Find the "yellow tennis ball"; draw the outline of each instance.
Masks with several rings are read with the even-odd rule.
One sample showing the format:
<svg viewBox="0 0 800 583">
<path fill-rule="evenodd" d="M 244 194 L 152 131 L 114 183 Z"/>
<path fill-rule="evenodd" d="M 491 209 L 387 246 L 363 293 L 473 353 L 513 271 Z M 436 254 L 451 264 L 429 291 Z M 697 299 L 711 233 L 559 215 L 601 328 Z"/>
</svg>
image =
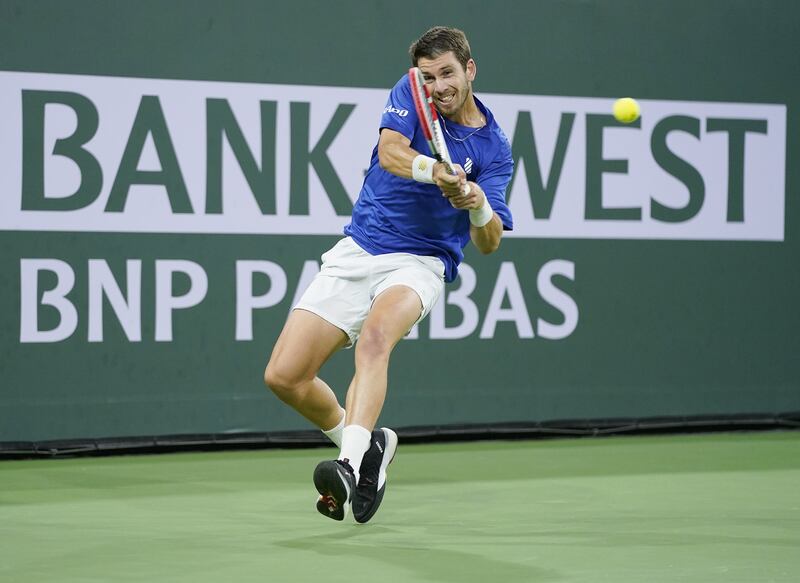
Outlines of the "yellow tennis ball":
<svg viewBox="0 0 800 583">
<path fill-rule="evenodd" d="M 629 97 L 625 97 L 616 100 L 613 106 L 613 114 L 615 119 L 623 123 L 630 123 L 638 119 L 640 112 L 640 107 L 638 103 L 635 99 Z"/>
</svg>

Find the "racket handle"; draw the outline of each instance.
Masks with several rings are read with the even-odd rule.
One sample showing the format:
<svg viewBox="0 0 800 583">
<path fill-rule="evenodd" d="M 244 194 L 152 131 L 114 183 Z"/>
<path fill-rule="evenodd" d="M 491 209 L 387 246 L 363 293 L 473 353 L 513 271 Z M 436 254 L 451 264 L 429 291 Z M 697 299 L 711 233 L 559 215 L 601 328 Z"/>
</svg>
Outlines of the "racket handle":
<svg viewBox="0 0 800 583">
<path fill-rule="evenodd" d="M 438 160 L 444 164 L 448 173 L 454 176 L 458 174 L 457 173 L 451 162 L 441 156 L 437 156 Z M 468 195 L 471 189 L 468 183 L 465 186 L 463 193 L 465 196 Z"/>
</svg>

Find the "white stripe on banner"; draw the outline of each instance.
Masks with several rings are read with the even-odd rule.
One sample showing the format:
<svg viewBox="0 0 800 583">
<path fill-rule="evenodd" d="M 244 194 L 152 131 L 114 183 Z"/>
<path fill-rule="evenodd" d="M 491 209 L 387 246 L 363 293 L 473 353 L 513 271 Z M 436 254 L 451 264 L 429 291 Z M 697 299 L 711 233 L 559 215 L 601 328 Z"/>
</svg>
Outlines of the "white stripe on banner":
<svg viewBox="0 0 800 583">
<path fill-rule="evenodd" d="M 232 83 L 9 72 L 0 72 L 0 230 L 266 234 L 337 234 L 348 221 L 347 207 L 356 198 L 378 136 L 377 126 L 389 92 L 383 89 Z M 625 127 L 609 123 L 613 98 L 480 94 L 512 142 L 518 165 L 508 195 L 515 222 L 514 237 L 633 239 L 784 240 L 786 137 L 786 105 L 641 100 L 642 119 Z"/>
</svg>

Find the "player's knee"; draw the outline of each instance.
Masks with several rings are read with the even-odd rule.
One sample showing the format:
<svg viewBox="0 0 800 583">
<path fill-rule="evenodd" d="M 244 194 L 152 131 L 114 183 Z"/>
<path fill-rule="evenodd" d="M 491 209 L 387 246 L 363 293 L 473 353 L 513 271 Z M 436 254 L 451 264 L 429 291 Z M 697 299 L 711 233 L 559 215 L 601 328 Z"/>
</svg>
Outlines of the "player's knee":
<svg viewBox="0 0 800 583">
<path fill-rule="evenodd" d="M 390 338 L 383 330 L 377 327 L 363 329 L 356 346 L 357 356 L 359 360 L 363 359 L 369 362 L 374 362 L 382 360 L 388 360 L 395 343 L 394 339 Z"/>
<path fill-rule="evenodd" d="M 270 361 L 265 370 L 264 375 L 264 381 L 266 386 L 279 398 L 284 401 L 290 401 L 297 392 L 300 386 L 300 381 L 278 362 Z"/>
</svg>

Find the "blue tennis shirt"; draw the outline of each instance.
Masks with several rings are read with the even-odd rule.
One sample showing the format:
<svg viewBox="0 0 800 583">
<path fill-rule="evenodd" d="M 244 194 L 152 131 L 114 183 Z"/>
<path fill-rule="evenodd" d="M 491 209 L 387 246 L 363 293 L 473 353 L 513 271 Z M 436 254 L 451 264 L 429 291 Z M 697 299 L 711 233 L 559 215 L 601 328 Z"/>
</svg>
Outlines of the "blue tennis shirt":
<svg viewBox="0 0 800 583">
<path fill-rule="evenodd" d="M 379 166 L 377 144 L 372 153 L 370 165 L 350 220 L 343 233 L 352 237 L 361 248 L 374 255 L 399 252 L 438 257 L 445 264 L 445 281 L 454 281 L 463 256 L 463 249 L 470 240 L 470 225 L 468 211 L 453 208 L 436 185 L 422 183 L 394 175 Z M 488 121 L 482 129 L 458 125 L 440 116 L 445 141 L 452 160 L 463 167 L 469 181 L 476 182 L 484 191 L 491 206 L 502 222 L 505 231 L 513 228 L 512 216 L 506 204 L 505 191 L 512 177 L 513 163 L 510 144 L 489 110 L 476 98 L 477 105 Z M 420 128 L 406 74 L 392 89 L 381 119 L 380 127 L 397 131 L 411 140 L 410 147 L 421 153 L 429 154 L 428 144 Z"/>
</svg>

